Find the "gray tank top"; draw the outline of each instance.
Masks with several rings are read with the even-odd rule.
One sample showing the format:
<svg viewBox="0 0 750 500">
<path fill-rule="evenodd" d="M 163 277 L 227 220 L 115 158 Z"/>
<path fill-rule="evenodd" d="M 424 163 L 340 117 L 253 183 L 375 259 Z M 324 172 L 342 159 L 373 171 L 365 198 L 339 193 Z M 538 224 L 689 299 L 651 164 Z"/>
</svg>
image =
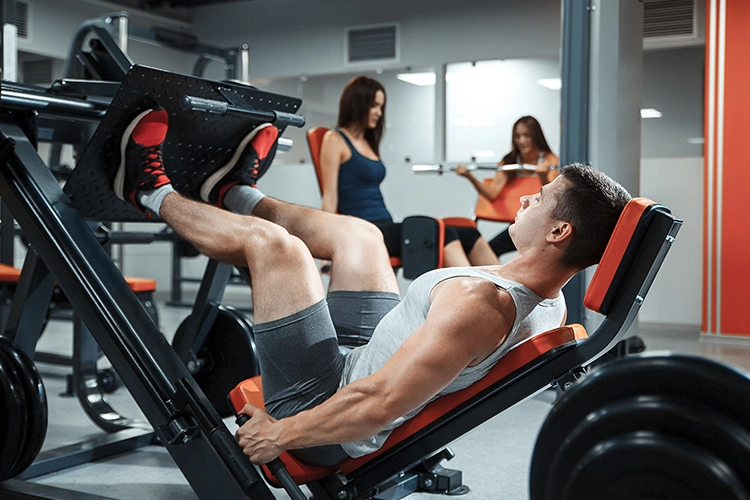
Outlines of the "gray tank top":
<svg viewBox="0 0 750 500">
<path fill-rule="evenodd" d="M 553 299 L 543 299 L 521 284 L 498 276 L 478 268 L 447 268 L 426 272 L 412 283 L 400 304 L 387 314 L 376 327 L 368 344 L 354 349 L 347 355 L 340 387 L 377 372 L 403 343 L 426 319 L 430 304 L 429 298 L 433 287 L 445 280 L 456 277 L 475 277 L 488 280 L 511 295 L 516 308 L 515 320 L 507 338 L 500 347 L 479 364 L 467 368 L 452 382 L 431 400 L 467 387 L 484 376 L 504 354 L 517 345 L 533 336 L 562 325 L 565 312 L 565 302 L 562 294 Z M 365 440 L 342 444 L 343 448 L 350 457 L 358 457 L 375 451 L 381 447 L 393 429 L 417 414 L 423 406 L 396 420 L 383 431 Z"/>
</svg>

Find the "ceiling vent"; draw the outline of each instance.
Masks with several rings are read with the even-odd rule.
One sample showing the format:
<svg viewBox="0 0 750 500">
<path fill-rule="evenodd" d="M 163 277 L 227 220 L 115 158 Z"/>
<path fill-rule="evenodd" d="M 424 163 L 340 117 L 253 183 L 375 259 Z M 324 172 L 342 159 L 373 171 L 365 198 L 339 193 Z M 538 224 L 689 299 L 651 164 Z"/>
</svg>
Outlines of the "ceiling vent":
<svg viewBox="0 0 750 500">
<path fill-rule="evenodd" d="M 18 38 L 28 40 L 29 38 L 29 3 L 17 0 L 14 3 L 14 24 L 16 25 Z"/>
<path fill-rule="evenodd" d="M 644 10 L 643 29 L 644 48 L 661 48 L 682 47 L 700 45 L 705 42 L 705 13 L 702 2 L 698 0 L 644 0 L 643 5 Z"/>
<path fill-rule="evenodd" d="M 375 25 L 347 28 L 345 32 L 345 55 L 347 64 L 352 64 L 376 61 L 398 61 L 399 57 L 399 30 L 397 24 L 387 24 L 383 25 Z"/>
</svg>

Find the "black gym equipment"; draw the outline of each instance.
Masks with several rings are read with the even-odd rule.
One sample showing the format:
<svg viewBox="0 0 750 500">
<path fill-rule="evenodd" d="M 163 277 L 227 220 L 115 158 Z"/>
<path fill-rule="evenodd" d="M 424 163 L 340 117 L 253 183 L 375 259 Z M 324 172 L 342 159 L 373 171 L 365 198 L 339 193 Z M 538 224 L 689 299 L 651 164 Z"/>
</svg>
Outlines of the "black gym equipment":
<svg viewBox="0 0 750 500">
<path fill-rule="evenodd" d="M 426 216 L 408 216 L 402 221 L 401 242 L 401 264 L 404 278 L 413 279 L 430 270 L 437 269 L 442 263 L 444 230 L 442 221 Z"/>
<path fill-rule="evenodd" d="M 226 160 L 242 137 L 261 121 L 241 116 L 225 116 L 182 109 L 179 104 L 182 95 L 219 100 L 250 109 L 295 114 L 301 101 L 259 91 L 243 85 L 205 80 L 135 65 L 128 73 L 102 119 L 100 109 L 84 111 L 101 122 L 63 191 L 37 153 L 34 116 L 40 109 L 16 103 L 14 110 L 3 107 L 0 117 L 0 192 L 31 245 L 16 292 L 4 335 L 18 344 L 28 355 L 33 353 L 55 280 L 90 333 L 92 342 L 103 351 L 152 426 L 149 431 L 131 427 L 130 421 L 101 444 L 120 451 L 142 445 L 155 435 L 166 448 L 200 498 L 274 498 L 247 459 L 186 366 L 165 339 L 115 267 L 84 217 L 100 220 L 145 220 L 143 215 L 114 196 L 110 187 L 119 158 L 118 148 L 111 150 L 132 114 L 158 102 L 168 110 L 172 122 L 164 150 L 169 172 L 180 190 L 193 194 L 204 178 Z M 21 477 L 31 477 L 55 470 L 54 457 L 42 455 Z M 80 109 L 78 98 L 60 98 L 60 111 L 68 100 L 72 108 Z M 286 115 L 275 115 L 274 124 L 283 131 Z M 182 161 L 182 154 L 193 156 L 189 161 Z M 46 301 L 30 299 L 41 295 Z"/>
<path fill-rule="evenodd" d="M 34 461 L 42 447 L 46 435 L 48 419 L 46 394 L 39 374 L 30 358 L 9 340 L 0 336 L 0 397 L 4 410 L 0 416 L 0 481 L 13 477 L 27 468 Z"/>
<path fill-rule="evenodd" d="M 747 402 L 750 398 L 750 379 L 745 375 L 720 363 L 703 358 L 668 353 L 664 354 L 631 356 L 610 362 L 595 370 L 575 384 L 558 400 L 543 425 L 534 450 L 531 467 L 531 500 L 582 500 L 607 498 L 630 499 L 750 499 L 750 415 L 747 411 Z"/>
<path fill-rule="evenodd" d="M 178 327 L 172 342 L 175 351 L 186 366 L 222 418 L 233 415 L 233 410 L 226 400 L 227 394 L 239 382 L 260 373 L 251 324 L 239 310 L 221 304 L 224 288 L 233 271 L 232 266 L 210 260 L 191 313 Z"/>
</svg>

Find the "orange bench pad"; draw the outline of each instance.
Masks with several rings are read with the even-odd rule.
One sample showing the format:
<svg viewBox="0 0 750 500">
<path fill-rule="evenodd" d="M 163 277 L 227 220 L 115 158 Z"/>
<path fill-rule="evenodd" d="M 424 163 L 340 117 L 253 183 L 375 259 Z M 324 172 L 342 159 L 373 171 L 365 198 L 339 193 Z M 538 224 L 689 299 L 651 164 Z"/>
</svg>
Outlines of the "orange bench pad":
<svg viewBox="0 0 750 500">
<path fill-rule="evenodd" d="M 0 263 L 0 282 L 7 283 L 17 283 L 20 278 L 21 270 L 12 266 L 5 264 Z"/>
<path fill-rule="evenodd" d="M 152 279 L 139 277 L 125 277 L 125 279 L 132 291 L 136 293 L 141 292 L 152 292 L 156 290 L 156 281 Z"/>
<path fill-rule="evenodd" d="M 156 290 L 156 281 L 152 279 L 137 277 L 125 277 L 126 281 L 133 292 L 152 292 Z M 0 263 L 0 282 L 5 283 L 17 283 L 21 274 L 21 270 L 9 265 Z"/>
</svg>

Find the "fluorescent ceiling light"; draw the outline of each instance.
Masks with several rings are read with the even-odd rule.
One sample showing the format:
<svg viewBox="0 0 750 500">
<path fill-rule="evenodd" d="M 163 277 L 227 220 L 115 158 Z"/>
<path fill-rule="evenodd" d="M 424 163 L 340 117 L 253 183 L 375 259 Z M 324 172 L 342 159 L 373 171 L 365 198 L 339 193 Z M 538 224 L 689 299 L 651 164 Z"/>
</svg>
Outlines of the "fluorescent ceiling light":
<svg viewBox="0 0 750 500">
<path fill-rule="evenodd" d="M 408 83 L 419 86 L 434 86 L 436 82 L 436 74 L 433 72 L 422 72 L 420 73 L 403 73 L 397 74 L 397 79 L 402 81 Z"/>
<path fill-rule="evenodd" d="M 536 83 L 546 88 L 554 90 L 558 90 L 562 88 L 562 83 L 560 78 L 546 78 L 542 79 L 538 79 Z"/>
<path fill-rule="evenodd" d="M 640 110 L 641 117 L 642 119 L 655 118 L 660 118 L 664 115 L 661 112 L 654 108 L 644 108 Z"/>
<path fill-rule="evenodd" d="M 690 144 L 704 144 L 704 137 L 691 137 L 687 139 L 687 142 Z"/>
</svg>

